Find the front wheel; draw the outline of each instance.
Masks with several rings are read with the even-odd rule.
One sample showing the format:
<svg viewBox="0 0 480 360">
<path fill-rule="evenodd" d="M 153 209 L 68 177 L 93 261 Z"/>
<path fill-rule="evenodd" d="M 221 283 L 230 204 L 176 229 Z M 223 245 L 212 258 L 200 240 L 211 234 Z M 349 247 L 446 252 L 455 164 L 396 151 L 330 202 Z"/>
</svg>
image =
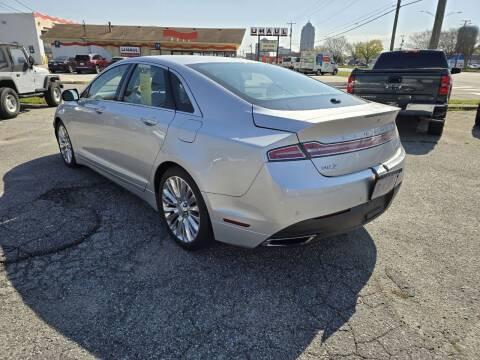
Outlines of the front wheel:
<svg viewBox="0 0 480 360">
<path fill-rule="evenodd" d="M 95 73 L 98 74 L 101 72 L 101 68 L 97 65 L 95 67 Z"/>
<path fill-rule="evenodd" d="M 12 88 L 4 87 L 6 88 L 0 88 L 0 119 L 8 119 L 15 118 L 18 114 L 20 110 L 20 103 L 18 95 Z"/>
<path fill-rule="evenodd" d="M 158 192 L 159 200 L 159 208 L 161 217 L 167 228 L 169 233 L 176 243 L 188 250 L 195 250 L 206 246 L 212 241 L 213 235 L 210 220 L 206 206 L 200 191 L 194 181 L 188 173 L 179 167 L 171 167 L 163 175 L 160 181 Z"/>
<path fill-rule="evenodd" d="M 56 135 L 57 141 L 62 158 L 66 166 L 71 167 L 76 167 L 77 165 L 73 148 L 68 132 L 64 124 L 60 121 L 56 128 Z"/>
<path fill-rule="evenodd" d="M 55 82 L 51 82 L 48 89 L 45 94 L 45 99 L 49 107 L 55 107 L 59 105 L 61 101 L 61 89 L 59 84 Z"/>
<path fill-rule="evenodd" d="M 333 74 L 335 76 L 338 72 L 338 70 L 336 69 L 332 72 L 332 76 Z"/>
</svg>

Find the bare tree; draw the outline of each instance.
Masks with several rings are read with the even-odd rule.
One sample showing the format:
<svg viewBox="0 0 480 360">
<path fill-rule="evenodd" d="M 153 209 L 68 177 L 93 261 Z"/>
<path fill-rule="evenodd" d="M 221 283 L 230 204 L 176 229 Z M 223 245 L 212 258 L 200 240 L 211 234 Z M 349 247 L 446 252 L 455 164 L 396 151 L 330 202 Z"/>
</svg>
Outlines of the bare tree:
<svg viewBox="0 0 480 360">
<path fill-rule="evenodd" d="M 324 48 L 332 54 L 334 60 L 338 63 L 342 63 L 344 59 L 347 46 L 348 43 L 346 38 L 343 36 L 335 38 L 330 38 L 325 41 L 323 45 Z"/>
<path fill-rule="evenodd" d="M 349 57 L 356 63 L 359 57 L 359 55 L 357 51 L 357 43 L 347 43 L 346 48 L 346 52 Z"/>
<path fill-rule="evenodd" d="M 456 48 L 456 52 L 464 55 L 465 66 L 467 66 L 474 51 L 478 40 L 479 28 L 476 26 L 462 26 L 458 31 L 457 41 Z"/>
<path fill-rule="evenodd" d="M 450 29 L 446 31 L 442 31 L 440 35 L 439 46 L 439 48 L 443 50 L 447 56 L 451 56 L 455 54 L 456 46 L 457 41 L 458 29 L 454 28 L 450 28 Z"/>
<path fill-rule="evenodd" d="M 422 31 L 424 32 L 419 32 L 409 35 L 409 38 L 407 44 L 408 47 L 416 49 L 427 49 L 429 45 L 429 43 L 431 36 L 431 31 Z"/>
</svg>

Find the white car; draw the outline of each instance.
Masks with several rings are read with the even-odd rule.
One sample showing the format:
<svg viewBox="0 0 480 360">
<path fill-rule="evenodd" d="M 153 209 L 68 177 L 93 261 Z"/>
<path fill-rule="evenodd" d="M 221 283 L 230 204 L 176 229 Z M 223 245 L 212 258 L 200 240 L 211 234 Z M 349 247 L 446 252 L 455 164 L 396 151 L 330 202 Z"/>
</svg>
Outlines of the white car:
<svg viewBox="0 0 480 360">
<path fill-rule="evenodd" d="M 63 159 L 68 167 L 83 163 L 141 197 L 159 212 L 171 235 L 178 244 L 189 249 L 200 248 L 215 239 L 223 242 L 251 248 L 261 245 L 280 246 L 303 244 L 313 239 L 351 230 L 372 220 L 386 210 L 402 182 L 405 153 L 401 145 L 395 123 L 399 108 L 364 101 L 308 77 L 277 66 L 233 58 L 190 56 L 157 56 L 133 58 L 113 65 L 95 78 L 80 96 L 73 89 L 63 92 L 64 101 L 55 114 L 54 127 Z"/>
</svg>

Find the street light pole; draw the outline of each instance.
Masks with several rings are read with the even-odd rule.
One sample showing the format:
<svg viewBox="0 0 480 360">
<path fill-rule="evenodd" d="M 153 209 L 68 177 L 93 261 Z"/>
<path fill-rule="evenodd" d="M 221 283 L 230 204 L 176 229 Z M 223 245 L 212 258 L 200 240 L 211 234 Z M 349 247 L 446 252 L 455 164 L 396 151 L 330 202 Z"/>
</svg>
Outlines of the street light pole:
<svg viewBox="0 0 480 360">
<path fill-rule="evenodd" d="M 392 32 L 390 47 L 390 51 L 393 51 L 394 47 L 396 32 L 399 14 L 399 12 L 401 5 L 401 0 L 397 0 L 397 5 L 396 10 L 393 27 Z"/>
<path fill-rule="evenodd" d="M 290 46 L 289 48 L 290 52 L 290 56 L 292 52 L 292 26 L 297 23 L 295 23 L 291 21 L 286 24 L 290 25 L 290 34 L 289 32 L 290 40 Z"/>
<path fill-rule="evenodd" d="M 434 49 L 438 48 L 440 37 L 441 30 L 445 13 L 446 6 L 447 0 L 438 0 L 438 3 L 435 18 L 434 24 L 430 41 L 429 45 L 429 49 Z"/>
</svg>

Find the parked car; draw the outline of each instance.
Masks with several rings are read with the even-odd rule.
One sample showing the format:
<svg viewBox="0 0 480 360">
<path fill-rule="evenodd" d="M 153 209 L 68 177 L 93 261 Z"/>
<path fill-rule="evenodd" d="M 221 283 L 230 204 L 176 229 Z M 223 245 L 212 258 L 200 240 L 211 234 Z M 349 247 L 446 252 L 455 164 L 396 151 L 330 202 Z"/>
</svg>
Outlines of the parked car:
<svg viewBox="0 0 480 360">
<path fill-rule="evenodd" d="M 8 119 L 16 117 L 20 110 L 20 98 L 35 97 L 44 97 L 49 106 L 57 106 L 61 101 L 61 89 L 58 76 L 50 74 L 47 69 L 35 66 L 33 57 L 29 55 L 23 47 L 17 44 L 0 43 L 0 119 Z"/>
<path fill-rule="evenodd" d="M 436 50 L 408 50 L 406 51 L 395 51 L 382 53 L 371 70 L 354 69 L 349 77 L 347 87 L 348 92 L 372 101 L 392 105 L 401 108 L 400 114 L 417 117 L 425 117 L 430 119 L 428 133 L 440 136 L 443 131 L 452 85 L 452 79 L 451 74 L 458 74 L 461 70 L 457 68 L 450 69 L 444 52 Z"/>
<path fill-rule="evenodd" d="M 76 73 L 90 72 L 99 73 L 106 67 L 111 63 L 105 58 L 97 54 L 90 54 L 86 55 L 76 55 L 75 60 Z"/>
<path fill-rule="evenodd" d="M 157 56 L 134 58 L 112 65 L 89 84 L 79 97 L 77 90 L 66 90 L 63 94 L 64 103 L 57 110 L 53 124 L 63 160 L 67 166 L 86 165 L 135 193 L 160 212 L 160 217 L 174 240 L 183 247 L 193 249 L 204 246 L 212 239 L 245 247 L 298 245 L 306 243 L 313 239 L 351 230 L 370 221 L 384 212 L 392 201 L 403 179 L 403 165 L 405 156 L 395 124 L 398 108 L 365 101 L 310 78 L 277 66 L 239 59 L 199 56 Z"/>
<path fill-rule="evenodd" d="M 118 56 L 114 56 L 116 57 L 112 57 L 111 62 L 111 64 L 122 60 L 128 59 L 128 57 Z"/>
<path fill-rule="evenodd" d="M 61 72 L 65 72 L 72 73 L 76 71 L 76 65 L 75 58 L 66 56 L 61 56 L 55 58 L 48 61 L 48 68 L 51 73 Z"/>
</svg>

